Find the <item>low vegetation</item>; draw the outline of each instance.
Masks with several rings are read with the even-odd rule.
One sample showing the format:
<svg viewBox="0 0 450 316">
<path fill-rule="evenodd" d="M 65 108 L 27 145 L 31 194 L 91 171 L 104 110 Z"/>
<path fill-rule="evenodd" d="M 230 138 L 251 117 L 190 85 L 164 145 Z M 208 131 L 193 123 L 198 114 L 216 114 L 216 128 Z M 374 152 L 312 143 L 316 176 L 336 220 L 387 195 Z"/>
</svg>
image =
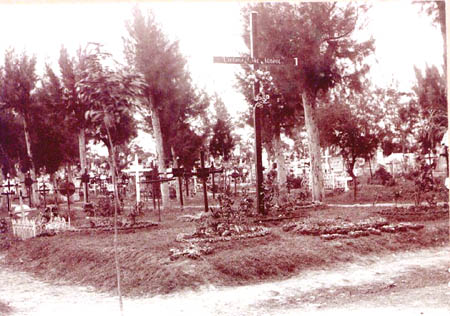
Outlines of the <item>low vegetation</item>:
<svg viewBox="0 0 450 316">
<path fill-rule="evenodd" d="M 211 285 L 217 286 L 246 284 L 289 277 L 308 269 L 323 269 L 337 264 L 358 259 L 361 255 L 376 254 L 438 246 L 448 243 L 448 208 L 439 205 L 432 210 L 440 215 L 432 217 L 415 217 L 412 221 L 390 217 L 386 207 L 317 207 L 293 209 L 288 214 L 276 213 L 276 217 L 269 217 L 265 220 L 250 216 L 245 221 L 240 217 L 232 217 L 218 212 L 206 214 L 188 206 L 183 211 L 176 207 L 163 212 L 163 220 L 156 225 L 124 230 L 119 234 L 119 258 L 122 276 L 122 293 L 127 296 L 154 295 Z M 0 247 L 9 266 L 30 272 L 38 277 L 49 281 L 64 280 L 71 283 L 94 286 L 98 290 L 114 293 L 116 286 L 114 260 L 113 235 L 111 231 L 87 229 L 20 241 L 13 239 L 9 231 L 0 235 L 1 240 Z M 245 227 L 243 235 L 254 227 L 261 227 L 268 233 L 249 235 L 239 238 L 235 230 L 225 233 L 235 223 Z M 158 222 L 158 212 L 146 210 L 135 222 Z M 86 214 L 80 209 L 73 220 L 76 225 L 85 221 Z M 299 233 L 299 229 L 304 227 L 323 229 L 318 233 Z M 370 228 L 376 229 L 379 225 L 398 227 L 393 232 L 386 228 L 374 233 Z M 366 233 L 360 234 L 352 232 L 357 225 L 358 231 L 364 228 Z M 410 228 L 399 228 L 405 221 L 410 223 Z M 216 227 L 206 235 L 200 236 L 209 227 Z M 338 238 L 328 238 L 334 233 L 344 233 Z M 354 227 L 345 234 L 347 226 Z M 228 201 L 221 201 L 231 209 Z M 190 239 L 185 236 L 204 237 Z M 219 221 L 229 224 L 220 226 Z"/>
</svg>

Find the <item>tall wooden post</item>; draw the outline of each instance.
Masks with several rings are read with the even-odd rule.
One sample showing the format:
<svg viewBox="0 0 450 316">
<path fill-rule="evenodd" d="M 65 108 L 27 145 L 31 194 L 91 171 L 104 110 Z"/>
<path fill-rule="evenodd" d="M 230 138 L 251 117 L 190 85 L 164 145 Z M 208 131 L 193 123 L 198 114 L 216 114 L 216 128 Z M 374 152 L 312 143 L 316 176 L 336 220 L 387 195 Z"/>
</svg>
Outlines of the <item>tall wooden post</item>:
<svg viewBox="0 0 450 316">
<path fill-rule="evenodd" d="M 215 176 L 213 172 L 212 177 L 212 189 L 213 199 L 215 199 Z M 215 167 L 214 165 L 214 162 L 212 162 L 211 167 L 213 171 Z"/>
<path fill-rule="evenodd" d="M 252 12 L 250 17 L 251 31 L 250 35 L 251 53 L 251 57 L 220 57 L 218 56 L 213 58 L 213 63 L 238 64 L 253 64 L 253 68 L 256 73 L 259 64 L 270 66 L 292 65 L 296 67 L 299 66 L 298 57 L 291 58 L 269 57 L 258 57 L 257 42 L 257 12 Z M 257 208 L 259 213 L 266 214 L 264 207 L 263 180 L 262 154 L 261 137 L 261 109 L 258 107 L 267 102 L 269 96 L 260 93 L 260 85 L 258 81 L 253 86 L 253 95 L 255 100 L 254 115 L 255 137 L 255 156 L 257 191 Z"/>
<path fill-rule="evenodd" d="M 204 198 L 205 212 L 208 212 L 209 208 L 208 204 L 207 191 L 206 180 L 207 182 L 207 177 L 202 177 L 203 187 Z M 201 152 L 201 167 L 204 171 L 205 169 L 204 153 L 202 150 Z"/>
<path fill-rule="evenodd" d="M 262 156 L 261 129 L 261 109 L 257 106 L 258 102 L 255 101 L 254 111 L 254 118 L 255 140 L 255 156 L 256 178 L 257 206 L 258 212 L 261 214 L 265 214 L 264 204 L 263 187 L 263 179 Z M 252 11 L 251 16 L 251 32 L 250 36 L 251 48 L 251 58 L 258 58 L 257 41 L 257 13 Z M 260 89 L 260 85 L 257 80 L 253 85 L 253 96 L 255 100 L 258 94 Z M 254 70 L 255 72 L 258 68 L 257 64 L 253 64 Z"/>
</svg>

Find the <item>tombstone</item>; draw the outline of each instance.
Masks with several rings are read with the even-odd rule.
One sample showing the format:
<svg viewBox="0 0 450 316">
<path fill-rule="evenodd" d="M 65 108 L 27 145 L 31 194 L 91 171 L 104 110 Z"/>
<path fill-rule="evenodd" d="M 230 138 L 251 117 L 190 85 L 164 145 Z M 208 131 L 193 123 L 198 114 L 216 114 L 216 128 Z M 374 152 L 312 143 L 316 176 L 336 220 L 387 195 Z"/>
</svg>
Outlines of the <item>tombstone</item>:
<svg viewBox="0 0 450 316">
<path fill-rule="evenodd" d="M 27 204 L 23 204 L 21 205 L 13 205 L 12 212 L 15 216 L 23 218 L 23 217 L 27 217 L 32 210 Z"/>
</svg>

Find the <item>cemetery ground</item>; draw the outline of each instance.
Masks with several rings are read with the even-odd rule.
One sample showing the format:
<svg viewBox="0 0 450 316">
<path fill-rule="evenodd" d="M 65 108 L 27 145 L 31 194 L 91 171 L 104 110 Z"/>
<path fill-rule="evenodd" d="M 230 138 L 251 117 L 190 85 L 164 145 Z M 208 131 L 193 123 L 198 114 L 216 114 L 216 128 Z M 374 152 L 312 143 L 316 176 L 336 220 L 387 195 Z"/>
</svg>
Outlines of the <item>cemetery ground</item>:
<svg viewBox="0 0 450 316">
<path fill-rule="evenodd" d="M 199 217 L 203 212 L 200 195 L 193 199 L 189 199 L 187 204 L 182 210 L 176 201 L 172 201 L 172 206 L 161 213 L 162 221 L 158 223 L 158 212 L 150 209 L 138 218 L 137 222 L 151 222 L 158 225 L 135 229 L 131 227 L 119 231 L 119 259 L 121 267 L 121 286 L 123 295 L 129 299 L 212 287 L 251 285 L 288 279 L 312 271 L 322 272 L 331 271 L 342 264 L 358 263 L 367 258 L 381 258 L 410 251 L 427 251 L 448 245 L 449 235 L 448 204 L 428 208 L 424 207 L 365 206 L 341 207 L 337 205 L 296 208 L 287 213 L 281 210 L 266 217 L 252 216 L 244 224 L 256 227 L 237 234 L 242 228 L 238 227 L 229 234 L 223 232 L 215 237 L 196 234 L 199 230 Z M 50 284 L 65 284 L 88 286 L 99 292 L 115 294 L 116 284 L 114 261 L 113 235 L 111 230 L 88 229 L 76 231 L 70 231 L 20 241 L 14 238 L 9 231 L 0 235 L 0 253 L 3 265 L 15 271 L 24 271 Z M 393 294 L 401 289 L 411 291 L 426 286 L 440 286 L 448 281 L 448 271 L 420 269 L 412 272 L 412 277 L 395 287 L 380 283 L 365 286 L 341 287 L 332 292 L 310 293 L 315 299 L 300 296 L 300 301 L 325 304 L 339 304 L 338 295 L 347 295 L 346 303 L 352 303 L 356 297 L 372 299 L 378 295 Z M 375 191 L 382 193 L 377 202 L 394 202 L 388 191 L 378 186 L 364 186 L 360 188 L 361 203 L 373 203 L 368 197 Z M 78 204 L 72 214 L 72 226 L 77 227 L 86 223 L 86 215 Z M 334 193 L 327 198 L 329 203 L 345 202 L 349 204 L 353 202 L 348 193 Z M 0 313 L 14 312 L 15 306 L 11 306 L 1 297 L 0 302 Z M 406 195 L 399 202 L 413 202 Z M 210 205 L 218 204 L 210 199 Z M 4 210 L 0 217 L 7 216 Z"/>
</svg>

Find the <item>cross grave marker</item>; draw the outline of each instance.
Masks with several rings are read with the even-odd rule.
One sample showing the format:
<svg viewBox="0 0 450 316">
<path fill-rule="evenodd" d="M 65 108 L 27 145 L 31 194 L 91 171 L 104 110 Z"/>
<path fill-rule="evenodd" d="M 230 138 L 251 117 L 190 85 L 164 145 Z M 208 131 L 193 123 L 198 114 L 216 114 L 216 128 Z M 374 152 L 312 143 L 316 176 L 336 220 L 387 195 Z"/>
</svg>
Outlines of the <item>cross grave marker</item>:
<svg viewBox="0 0 450 316">
<path fill-rule="evenodd" d="M 11 183 L 11 178 L 10 180 L 9 175 L 6 182 L 6 184 L 2 185 L 3 188 L 7 188 L 3 190 L 2 195 L 6 195 L 7 199 L 7 204 L 8 214 L 10 214 L 10 205 L 11 207 L 10 199 L 9 195 L 15 195 L 16 192 L 13 190 L 11 190 L 11 188 L 15 188 L 16 186 L 15 182 Z"/>
<path fill-rule="evenodd" d="M 140 173 L 151 171 L 153 169 L 145 168 L 139 164 L 137 155 L 135 155 L 135 160 L 132 166 L 128 169 L 122 170 L 125 172 L 130 173 L 134 173 L 135 177 L 136 191 L 136 202 L 139 203 L 140 201 Z"/>
<path fill-rule="evenodd" d="M 213 57 L 213 63 L 238 64 L 252 64 L 255 72 L 258 68 L 258 65 L 263 65 L 276 66 L 287 65 L 298 66 L 299 62 L 297 57 L 289 59 L 274 57 L 258 57 L 257 34 L 257 13 L 252 11 L 250 18 L 250 24 L 251 28 L 250 37 L 250 44 L 251 48 L 250 57 Z M 257 80 L 253 85 L 253 96 L 255 101 L 254 112 L 255 144 L 255 162 L 256 166 L 257 198 L 257 208 L 259 213 L 265 214 L 263 196 L 263 178 L 262 155 L 261 132 L 261 105 L 267 102 L 268 96 L 260 92 L 260 84 Z"/>
</svg>

